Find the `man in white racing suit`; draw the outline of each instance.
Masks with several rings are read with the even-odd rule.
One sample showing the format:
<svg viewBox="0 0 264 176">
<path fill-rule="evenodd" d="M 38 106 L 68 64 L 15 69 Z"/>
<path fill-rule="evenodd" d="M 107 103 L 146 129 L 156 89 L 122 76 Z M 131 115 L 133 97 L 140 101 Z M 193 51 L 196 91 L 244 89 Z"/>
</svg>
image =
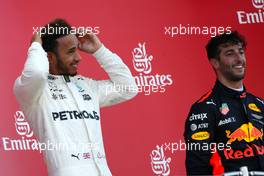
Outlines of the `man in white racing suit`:
<svg viewBox="0 0 264 176">
<path fill-rule="evenodd" d="M 33 130 L 35 135 L 40 143 L 48 145 L 53 150 L 44 150 L 44 156 L 48 169 L 49 176 L 112 176 L 106 160 L 101 130 L 101 124 L 100 107 L 104 107 L 123 102 L 132 98 L 137 95 L 137 87 L 135 81 L 128 68 L 117 55 L 113 53 L 103 45 L 95 34 L 91 33 L 87 33 L 83 36 L 77 36 L 70 33 L 56 34 L 34 35 L 22 73 L 16 80 L 14 86 L 14 93 Z M 100 65 L 107 73 L 110 79 L 98 81 L 87 78 L 77 74 L 78 65 L 81 59 L 78 49 L 94 56 Z M 56 19 L 44 27 L 62 27 L 70 30 L 71 26 L 64 20 L 60 19 Z"/>
</svg>

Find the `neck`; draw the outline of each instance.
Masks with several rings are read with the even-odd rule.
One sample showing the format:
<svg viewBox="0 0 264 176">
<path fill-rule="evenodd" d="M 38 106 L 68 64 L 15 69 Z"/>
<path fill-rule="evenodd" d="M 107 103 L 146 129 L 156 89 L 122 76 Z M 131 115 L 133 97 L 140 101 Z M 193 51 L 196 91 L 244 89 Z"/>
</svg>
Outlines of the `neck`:
<svg viewBox="0 0 264 176">
<path fill-rule="evenodd" d="M 243 87 L 243 81 L 242 80 L 238 81 L 232 81 L 224 79 L 218 78 L 219 81 L 225 86 L 229 88 L 235 89 L 239 89 Z"/>
</svg>

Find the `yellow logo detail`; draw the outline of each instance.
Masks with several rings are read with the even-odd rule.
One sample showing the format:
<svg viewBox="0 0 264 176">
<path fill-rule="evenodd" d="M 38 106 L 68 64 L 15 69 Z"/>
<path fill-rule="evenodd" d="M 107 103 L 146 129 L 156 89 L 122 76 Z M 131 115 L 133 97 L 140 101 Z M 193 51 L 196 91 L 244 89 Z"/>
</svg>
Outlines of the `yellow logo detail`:
<svg viewBox="0 0 264 176">
<path fill-rule="evenodd" d="M 209 139 L 210 135 L 209 132 L 205 131 L 201 131 L 201 132 L 194 133 L 191 137 L 192 139 L 197 140 L 204 140 Z"/>
<path fill-rule="evenodd" d="M 250 109 L 256 112 L 261 112 L 261 110 L 255 105 L 257 104 L 251 103 L 248 105 L 249 109 Z"/>
</svg>

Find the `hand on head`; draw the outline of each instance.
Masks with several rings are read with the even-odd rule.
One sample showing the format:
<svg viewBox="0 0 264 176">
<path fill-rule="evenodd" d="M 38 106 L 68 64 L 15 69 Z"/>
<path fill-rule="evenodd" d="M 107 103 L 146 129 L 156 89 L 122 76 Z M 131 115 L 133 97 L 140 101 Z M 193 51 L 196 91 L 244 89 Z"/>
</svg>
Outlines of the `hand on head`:
<svg viewBox="0 0 264 176">
<path fill-rule="evenodd" d="M 41 44 L 42 44 L 42 40 L 39 34 L 40 33 L 34 33 L 34 34 L 31 40 L 31 43 L 36 42 L 40 43 Z"/>
<path fill-rule="evenodd" d="M 91 54 L 97 51 L 102 45 L 101 41 L 99 39 L 94 33 L 90 32 L 87 33 L 83 35 L 77 35 L 78 41 L 79 39 L 79 43 L 78 47 L 80 50 Z"/>
</svg>

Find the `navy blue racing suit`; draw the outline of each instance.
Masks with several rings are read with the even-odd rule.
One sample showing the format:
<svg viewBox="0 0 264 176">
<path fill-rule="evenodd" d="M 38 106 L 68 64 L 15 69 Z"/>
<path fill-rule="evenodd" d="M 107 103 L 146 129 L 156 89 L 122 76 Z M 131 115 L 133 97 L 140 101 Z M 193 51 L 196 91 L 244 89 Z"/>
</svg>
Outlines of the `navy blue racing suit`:
<svg viewBox="0 0 264 176">
<path fill-rule="evenodd" d="M 253 170 L 264 171 L 264 147 L 263 136 L 264 114 L 264 101 L 257 97 L 246 91 L 245 86 L 243 91 L 237 91 L 226 87 L 217 80 L 213 89 L 202 97 L 196 102 L 192 106 L 185 124 L 185 128 L 184 137 L 187 145 L 186 154 L 186 167 L 187 175 L 210 175 L 222 172 L 239 171 L 239 168 L 243 166 L 247 166 L 249 170 Z"/>
</svg>

